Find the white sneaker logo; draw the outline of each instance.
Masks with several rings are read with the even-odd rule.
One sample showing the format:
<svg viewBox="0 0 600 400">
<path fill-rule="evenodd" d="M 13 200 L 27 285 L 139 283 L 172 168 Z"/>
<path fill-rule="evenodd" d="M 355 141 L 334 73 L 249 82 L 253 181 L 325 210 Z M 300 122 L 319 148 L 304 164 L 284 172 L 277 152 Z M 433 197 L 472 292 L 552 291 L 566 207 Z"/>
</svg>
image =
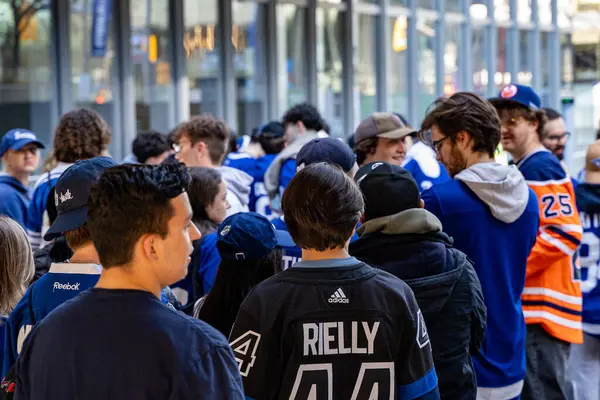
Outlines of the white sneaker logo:
<svg viewBox="0 0 600 400">
<path fill-rule="evenodd" d="M 349 300 L 341 288 L 338 288 L 331 296 L 328 300 L 329 303 L 349 303 Z"/>
</svg>

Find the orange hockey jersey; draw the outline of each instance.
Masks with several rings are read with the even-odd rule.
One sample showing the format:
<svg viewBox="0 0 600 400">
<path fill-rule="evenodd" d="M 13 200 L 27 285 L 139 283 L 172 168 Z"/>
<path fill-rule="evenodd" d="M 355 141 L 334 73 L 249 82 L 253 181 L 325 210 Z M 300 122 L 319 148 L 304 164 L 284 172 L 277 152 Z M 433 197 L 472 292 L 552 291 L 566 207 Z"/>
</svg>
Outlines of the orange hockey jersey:
<svg viewBox="0 0 600 400">
<path fill-rule="evenodd" d="M 540 211 L 540 225 L 536 243 L 528 259 L 525 287 L 522 297 L 522 302 L 526 324 L 541 324 L 547 332 L 556 338 L 571 343 L 583 343 L 582 326 L 582 297 L 580 287 L 580 270 L 577 258 L 577 250 L 582 238 L 582 229 L 576 205 L 573 185 L 570 178 L 554 155 L 545 149 L 540 149 L 528 155 L 517 164 L 527 182 L 538 198 Z"/>
</svg>

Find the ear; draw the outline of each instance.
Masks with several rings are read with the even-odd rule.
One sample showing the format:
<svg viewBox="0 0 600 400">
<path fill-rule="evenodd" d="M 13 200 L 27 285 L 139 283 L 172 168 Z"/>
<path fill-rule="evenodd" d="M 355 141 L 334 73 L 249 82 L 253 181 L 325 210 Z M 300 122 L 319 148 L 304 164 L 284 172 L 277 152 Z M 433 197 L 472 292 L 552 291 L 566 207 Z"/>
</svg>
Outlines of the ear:
<svg viewBox="0 0 600 400">
<path fill-rule="evenodd" d="M 361 213 L 360 222 L 362 224 L 364 224 L 366 220 L 365 213 L 363 213 L 362 215 Z"/>
<path fill-rule="evenodd" d="M 471 138 L 469 135 L 466 131 L 461 131 L 457 133 L 456 137 L 456 141 L 459 145 L 462 150 L 466 150 L 469 148 L 469 144 L 471 140 Z"/>
<path fill-rule="evenodd" d="M 301 132 L 305 132 L 306 130 L 306 128 L 302 121 L 298 121 L 296 124 L 297 126 L 299 131 Z"/>
<path fill-rule="evenodd" d="M 530 124 L 535 130 L 537 134 L 537 132 L 539 125 L 539 121 L 537 119 L 534 121 L 530 121 Z"/>
<path fill-rule="evenodd" d="M 423 200 L 421 198 L 420 200 L 420 208 L 423 209 L 425 205 Z"/>
<path fill-rule="evenodd" d="M 195 150 L 202 154 L 204 153 L 207 148 L 206 144 L 202 141 L 198 141 L 197 143 L 192 146 Z"/>
<path fill-rule="evenodd" d="M 157 261 L 159 257 L 158 240 L 158 235 L 146 234 L 141 237 L 139 243 L 139 248 L 141 251 L 144 258 L 153 261 Z"/>
</svg>

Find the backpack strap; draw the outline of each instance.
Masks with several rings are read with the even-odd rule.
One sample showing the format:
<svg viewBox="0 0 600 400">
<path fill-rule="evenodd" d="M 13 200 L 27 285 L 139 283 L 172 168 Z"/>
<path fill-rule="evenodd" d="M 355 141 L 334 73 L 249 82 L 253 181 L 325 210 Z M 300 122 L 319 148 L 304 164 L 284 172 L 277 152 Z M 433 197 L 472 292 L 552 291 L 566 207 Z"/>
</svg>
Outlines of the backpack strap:
<svg viewBox="0 0 600 400">
<path fill-rule="evenodd" d="M 37 324 L 35 317 L 33 307 L 33 287 L 35 283 L 34 281 L 30 286 L 28 295 L 29 309 L 31 325 L 33 326 Z"/>
</svg>

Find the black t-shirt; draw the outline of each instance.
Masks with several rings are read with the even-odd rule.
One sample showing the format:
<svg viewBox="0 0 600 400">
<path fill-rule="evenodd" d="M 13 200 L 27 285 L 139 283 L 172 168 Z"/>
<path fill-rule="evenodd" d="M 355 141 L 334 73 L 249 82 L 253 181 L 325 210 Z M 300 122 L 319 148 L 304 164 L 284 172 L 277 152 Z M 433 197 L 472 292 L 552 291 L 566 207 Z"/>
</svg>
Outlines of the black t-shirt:
<svg viewBox="0 0 600 400">
<path fill-rule="evenodd" d="M 150 293 L 136 290 L 90 289 L 62 305 L 44 319 L 28 337 L 17 363 L 17 399 L 87 399 L 128 399 L 244 399 L 243 390 L 236 362 L 225 338 L 217 331 L 205 323 L 187 316 L 166 306 Z"/>
<path fill-rule="evenodd" d="M 438 398 L 437 379 L 433 364 L 429 339 L 423 318 L 411 290 L 404 282 L 392 275 L 351 258 L 342 260 L 302 262 L 263 282 L 253 289 L 242 305 L 230 336 L 230 344 L 240 365 L 246 396 L 255 399 L 306 399 L 315 394 L 317 399 L 393 399 Z"/>
</svg>

